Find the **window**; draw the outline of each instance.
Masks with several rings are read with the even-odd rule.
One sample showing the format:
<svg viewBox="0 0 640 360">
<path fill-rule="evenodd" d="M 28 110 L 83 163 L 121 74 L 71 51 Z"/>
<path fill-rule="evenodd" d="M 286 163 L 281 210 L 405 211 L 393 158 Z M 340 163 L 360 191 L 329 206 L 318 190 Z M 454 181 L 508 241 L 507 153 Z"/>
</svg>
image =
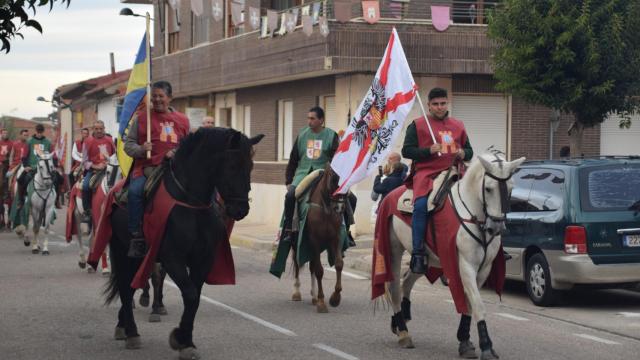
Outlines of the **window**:
<svg viewBox="0 0 640 360">
<path fill-rule="evenodd" d="M 279 137 L 278 149 L 279 153 L 278 160 L 288 160 L 293 144 L 293 100 L 280 100 L 278 103 L 278 115 Z"/>
<path fill-rule="evenodd" d="M 165 45 L 165 53 L 170 54 L 175 52 L 179 50 L 179 36 L 180 26 L 179 13 L 178 6 L 176 9 L 172 9 L 168 4 L 165 7 L 167 16 L 166 17 Z"/>
<path fill-rule="evenodd" d="M 192 47 L 199 44 L 209 42 L 209 20 L 210 16 L 203 14 L 200 16 L 196 16 L 192 11 Z"/>
<path fill-rule="evenodd" d="M 216 126 L 220 127 L 224 127 L 231 128 L 232 126 L 232 108 L 220 108 Z"/>
<path fill-rule="evenodd" d="M 537 169 L 526 177 L 532 179 L 532 186 L 527 203 L 529 212 L 540 211 L 553 211 L 560 210 L 563 204 L 565 176 L 563 172 L 559 170 L 542 168 L 544 169 Z"/>
<path fill-rule="evenodd" d="M 640 200 L 640 165 L 636 164 L 614 164 L 616 165 L 594 167 L 581 170 L 580 175 L 580 190 L 581 206 L 584 211 L 626 211 L 632 205 Z"/>
<path fill-rule="evenodd" d="M 250 136 L 250 123 L 251 109 L 249 105 L 237 105 L 237 109 L 235 129 L 242 132 L 247 136 Z"/>
<path fill-rule="evenodd" d="M 528 203 L 527 203 L 531 189 L 532 181 L 530 176 L 532 173 L 532 169 L 525 169 L 521 168 L 516 170 L 512 178 L 514 182 L 514 186 L 511 193 L 509 212 L 528 212 Z"/>
<path fill-rule="evenodd" d="M 320 97 L 319 102 L 319 106 L 322 107 L 325 113 L 325 125 L 328 123 L 336 124 L 340 124 L 341 122 L 335 122 L 337 115 L 336 111 L 335 96 L 333 95 L 326 95 Z"/>
</svg>

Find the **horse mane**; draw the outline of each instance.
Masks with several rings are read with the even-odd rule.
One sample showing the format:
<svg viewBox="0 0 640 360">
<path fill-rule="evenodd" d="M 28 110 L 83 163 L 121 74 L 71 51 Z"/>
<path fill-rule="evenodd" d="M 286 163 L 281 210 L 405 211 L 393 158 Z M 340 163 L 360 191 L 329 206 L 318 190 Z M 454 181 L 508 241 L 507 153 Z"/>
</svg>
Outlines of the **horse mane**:
<svg viewBox="0 0 640 360">
<path fill-rule="evenodd" d="M 466 179 L 472 183 L 477 183 L 482 180 L 485 170 L 480 161 L 478 157 L 483 155 L 478 155 L 480 156 L 475 156 L 472 160 L 465 173 L 463 179 Z"/>
</svg>

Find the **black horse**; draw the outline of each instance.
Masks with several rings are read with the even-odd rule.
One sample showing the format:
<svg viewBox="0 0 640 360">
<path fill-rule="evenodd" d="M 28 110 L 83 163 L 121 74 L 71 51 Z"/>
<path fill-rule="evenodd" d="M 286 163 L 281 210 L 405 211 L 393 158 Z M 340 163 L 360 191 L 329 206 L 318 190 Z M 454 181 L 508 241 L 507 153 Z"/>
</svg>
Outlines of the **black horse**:
<svg viewBox="0 0 640 360">
<path fill-rule="evenodd" d="M 213 128 L 209 129 L 201 128 L 196 132 L 188 135 L 182 142 L 173 159 L 167 166 L 163 179 L 167 192 L 176 200 L 189 206 L 176 205 L 169 215 L 161 245 L 156 259 L 179 288 L 182 294 L 184 309 L 179 326 L 171 332 L 169 342 L 172 348 L 180 351 L 180 358 L 198 358 L 192 338 L 194 320 L 199 305 L 201 290 L 212 264 L 217 243 L 224 240 L 227 235 L 222 213 L 216 206 L 212 206 L 216 190 L 224 202 L 224 211 L 228 217 L 238 221 L 248 215 L 249 207 L 250 175 L 253 165 L 253 146 L 262 140 L 263 134 L 250 139 L 241 133 L 232 129 Z M 107 305 L 119 295 L 121 302 L 115 336 L 126 341 L 126 347 L 130 349 L 139 348 L 141 344 L 132 310 L 133 290 L 130 285 L 142 260 L 127 257 L 130 239 L 127 229 L 127 211 L 115 207 L 111 216 L 112 236 L 110 243 L 112 267 L 112 274 L 105 293 Z"/>
</svg>

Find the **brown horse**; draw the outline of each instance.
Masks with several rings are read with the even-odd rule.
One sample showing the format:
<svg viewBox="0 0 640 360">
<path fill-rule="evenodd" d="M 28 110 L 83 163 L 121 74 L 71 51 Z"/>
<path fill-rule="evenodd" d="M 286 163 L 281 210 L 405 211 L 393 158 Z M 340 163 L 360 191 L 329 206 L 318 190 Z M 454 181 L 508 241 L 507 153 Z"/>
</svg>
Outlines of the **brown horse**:
<svg viewBox="0 0 640 360">
<path fill-rule="evenodd" d="M 324 270 L 320 258 L 321 253 L 326 249 L 331 257 L 335 259 L 335 268 L 337 276 L 335 289 L 330 299 L 330 305 L 336 307 L 340 304 L 342 287 L 341 282 L 341 274 L 343 267 L 343 244 L 340 238 L 343 215 L 346 205 L 346 195 L 332 195 L 338 187 L 338 177 L 328 164 L 315 185 L 311 187 L 309 196 L 306 223 L 301 224 L 302 237 L 305 238 L 309 250 L 312 291 L 311 289 L 312 303 L 316 305 L 318 313 L 327 313 L 328 309 L 324 301 L 324 293 L 322 283 Z M 297 244 L 293 242 L 293 254 L 295 275 L 294 290 L 292 301 L 301 301 L 299 274 L 300 264 L 298 263 Z"/>
</svg>

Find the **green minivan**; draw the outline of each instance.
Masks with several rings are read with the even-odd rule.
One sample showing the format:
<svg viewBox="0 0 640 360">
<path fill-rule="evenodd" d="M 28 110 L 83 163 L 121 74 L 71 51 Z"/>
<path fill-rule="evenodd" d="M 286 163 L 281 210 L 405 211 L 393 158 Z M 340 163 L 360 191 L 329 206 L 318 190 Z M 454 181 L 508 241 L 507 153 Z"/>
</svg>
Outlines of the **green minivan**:
<svg viewBox="0 0 640 360">
<path fill-rule="evenodd" d="M 558 300 L 559 290 L 568 290 L 577 285 L 595 285 L 605 287 L 626 287 L 637 286 L 640 282 L 640 213 L 632 209 L 640 209 L 640 156 L 625 157 L 608 157 L 561 160 L 529 161 L 524 163 L 513 176 L 514 184 L 506 226 L 502 239 L 504 249 L 513 258 L 507 262 L 507 278 L 525 282 L 529 296 L 536 306 L 551 306 Z"/>
</svg>

